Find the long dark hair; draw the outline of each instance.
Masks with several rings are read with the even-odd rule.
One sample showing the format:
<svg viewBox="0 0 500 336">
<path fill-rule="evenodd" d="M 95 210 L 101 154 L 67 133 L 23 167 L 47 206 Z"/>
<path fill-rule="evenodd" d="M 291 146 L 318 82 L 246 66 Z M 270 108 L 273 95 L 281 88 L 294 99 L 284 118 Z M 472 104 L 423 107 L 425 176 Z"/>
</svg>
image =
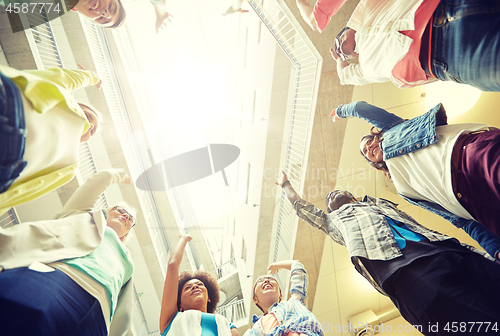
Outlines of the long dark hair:
<svg viewBox="0 0 500 336">
<path fill-rule="evenodd" d="M 366 157 L 361 149 L 360 150 L 361 154 L 367 161 L 369 165 L 378 170 L 379 170 L 383 171 L 386 177 L 389 181 L 392 181 L 390 172 L 385 162 L 386 161 L 378 162 L 374 162 L 370 160 Z M 368 134 L 362 137 L 360 141 L 361 142 L 366 139 L 367 139 L 371 140 L 375 138 L 381 142 L 382 140 L 383 142 L 383 131 L 380 130 L 374 126 L 370 129 L 370 134 Z"/>
</svg>

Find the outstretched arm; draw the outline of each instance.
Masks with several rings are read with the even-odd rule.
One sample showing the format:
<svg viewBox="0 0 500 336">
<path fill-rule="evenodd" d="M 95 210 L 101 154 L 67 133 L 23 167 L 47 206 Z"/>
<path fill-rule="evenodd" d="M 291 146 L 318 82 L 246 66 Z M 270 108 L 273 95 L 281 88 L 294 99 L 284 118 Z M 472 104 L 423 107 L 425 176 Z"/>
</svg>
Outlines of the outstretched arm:
<svg viewBox="0 0 500 336">
<path fill-rule="evenodd" d="M 382 131 L 386 131 L 394 126 L 403 122 L 404 120 L 398 116 L 383 109 L 367 103 L 363 101 L 359 101 L 344 105 L 341 105 L 330 115 L 333 119 L 334 122 L 337 117 L 340 118 L 356 117 L 365 120 Z"/>
<path fill-rule="evenodd" d="M 463 218 L 451 213 L 438 204 L 431 202 L 411 199 L 401 195 L 406 200 L 410 203 L 440 216 L 455 226 L 465 231 L 472 238 L 477 241 L 480 246 L 494 259 L 498 261 L 500 260 L 500 238 L 489 231 L 476 221 Z"/>
<path fill-rule="evenodd" d="M 481 247 L 486 250 L 486 252 L 496 260 L 500 260 L 500 238 L 489 231 L 476 221 L 471 221 L 466 225 L 461 228 L 471 237 L 478 242 Z"/>
<path fill-rule="evenodd" d="M 60 68 L 52 68 L 47 70 L 25 70 L 25 72 L 33 74 L 39 77 L 63 87 L 71 92 L 81 88 L 89 87 L 97 84 L 101 81 L 97 75 L 97 74 L 92 71 L 88 70 L 71 70 Z M 51 88 L 44 88 L 47 90 L 54 90 Z"/>
<path fill-rule="evenodd" d="M 243 1 L 244 0 L 233 0 L 233 2 L 232 4 L 223 15 L 227 15 L 237 13 L 247 13 L 250 11 L 248 10 L 244 10 L 241 8 Z"/>
<path fill-rule="evenodd" d="M 95 86 L 97 89 L 101 89 L 102 83 L 102 81 L 99 77 L 99 81 L 95 84 Z M 77 65 L 79 69 L 87 71 L 87 69 L 82 66 L 83 65 L 77 63 Z"/>
<path fill-rule="evenodd" d="M 268 270 L 272 274 L 273 274 L 277 273 L 280 269 L 284 269 L 291 270 L 292 265 L 298 261 L 299 260 L 284 260 L 282 261 L 276 262 L 269 265 Z"/>
<path fill-rule="evenodd" d="M 179 270 L 186 244 L 193 238 L 188 234 L 181 234 L 177 245 L 169 259 L 166 277 L 164 285 L 160 317 L 160 331 L 163 332 L 166 328 L 177 312 L 178 280 L 179 282 Z"/>
<path fill-rule="evenodd" d="M 282 172 L 282 178 L 281 182 L 275 182 L 275 184 L 281 186 L 285 192 L 286 195 L 288 199 L 291 203 L 293 205 L 300 197 L 296 191 L 293 188 L 289 180 L 288 179 L 287 175 L 283 170 Z"/>
<path fill-rule="evenodd" d="M 91 212 L 100 195 L 113 183 L 122 183 L 130 185 L 132 183 L 129 175 L 122 169 L 109 169 L 97 172 L 96 174 L 88 179 L 77 189 L 66 203 L 61 211 L 56 215 L 55 219 L 62 214 L 67 214 L 69 212 Z"/>
<path fill-rule="evenodd" d="M 290 277 L 291 283 L 290 289 L 291 297 L 300 301 L 306 305 L 307 297 L 307 288 L 308 284 L 307 277 L 307 273 L 303 265 L 297 260 L 283 260 L 269 265 L 268 269 L 272 274 L 277 273 L 281 269 L 286 269 L 291 271 Z"/>
<path fill-rule="evenodd" d="M 318 24 L 315 17 L 314 16 L 314 6 L 310 5 L 308 1 L 309 0 L 296 0 L 297 6 L 302 17 L 305 22 L 314 30 L 318 30 Z"/>
<path fill-rule="evenodd" d="M 347 0 L 318 0 L 314 6 L 310 5 L 308 0 L 296 0 L 298 7 L 302 17 L 305 21 L 313 30 L 317 30 L 321 32 L 326 28 L 329 23 L 332 16 L 335 15 Z"/>
<path fill-rule="evenodd" d="M 153 1 L 151 2 L 154 8 L 156 17 L 155 28 L 156 33 L 158 34 L 160 30 L 161 30 L 166 27 L 169 22 L 171 23 L 172 21 L 173 15 L 172 15 L 166 11 L 166 0 L 159 1 L 161 2 Z"/>
</svg>

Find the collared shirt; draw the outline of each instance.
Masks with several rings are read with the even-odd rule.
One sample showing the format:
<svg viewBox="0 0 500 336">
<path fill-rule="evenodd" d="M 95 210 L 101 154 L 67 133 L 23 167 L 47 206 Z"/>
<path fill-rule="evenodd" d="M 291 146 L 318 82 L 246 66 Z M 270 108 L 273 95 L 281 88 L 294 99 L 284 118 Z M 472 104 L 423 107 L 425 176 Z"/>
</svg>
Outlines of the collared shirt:
<svg viewBox="0 0 500 336">
<path fill-rule="evenodd" d="M 386 216 L 405 225 L 412 231 L 425 237 L 430 241 L 443 241 L 452 238 L 422 226 L 406 213 L 397 209 L 397 205 L 384 199 L 371 197 L 367 195 L 362 202 L 355 202 L 342 205 L 339 209 L 327 214 L 322 210 L 317 208 L 312 204 L 302 199 L 297 200 L 294 204 L 294 208 L 300 218 L 324 232 L 337 243 L 347 247 L 350 257 L 358 272 L 370 282 L 376 289 L 385 294 L 361 263 L 358 257 L 363 257 L 370 260 L 391 260 L 402 255 L 387 220 Z M 491 260 L 494 260 L 484 252 L 478 250 L 471 246 L 461 243 L 464 246 L 478 253 Z"/>
<path fill-rule="evenodd" d="M 355 38 L 357 50 L 359 54 L 359 63 L 347 66 L 338 74 L 342 85 L 361 85 L 391 81 L 398 86 L 413 86 L 427 83 L 424 70 L 420 69 L 423 74 L 418 82 L 412 83 L 393 77 L 393 68 L 407 55 L 414 41 L 411 37 L 401 33 L 403 31 L 415 31 L 415 13 L 425 0 L 411 0 L 407 1 L 393 0 L 362 0 L 355 9 L 346 26 L 356 30 Z M 426 6 L 433 6 L 432 12 L 437 6 L 440 0 L 426 0 Z M 432 14 L 430 11 L 429 19 Z"/>
<path fill-rule="evenodd" d="M 364 120 L 375 126 L 384 132 L 381 147 L 385 160 L 389 162 L 391 158 L 394 158 L 424 148 L 437 142 L 438 138 L 436 132 L 436 126 L 447 125 L 447 118 L 445 112 L 440 103 L 426 113 L 415 118 L 405 121 L 400 117 L 380 108 L 361 101 L 348 104 L 339 106 L 336 111 L 337 116 L 341 118 L 356 117 Z M 411 199 L 403 195 L 400 195 L 405 199 L 412 204 L 419 206 L 442 217 L 457 227 L 461 228 L 465 231 L 474 239 L 492 256 L 496 256 L 500 251 L 500 238 L 486 230 L 477 222 L 452 213 L 437 203 L 424 200 Z"/>
<path fill-rule="evenodd" d="M 291 298 L 285 302 L 275 303 L 269 308 L 268 313 L 274 314 L 279 324 L 270 334 L 265 334 L 262 325 L 259 321 L 261 317 L 253 316 L 253 326 L 245 334 L 245 336 L 283 336 L 290 332 L 294 332 L 312 336 L 324 335 L 320 323 L 317 319 L 308 309 L 306 305 L 308 280 L 306 271 L 300 262 L 295 262 L 291 268 L 291 283 L 290 288 Z"/>
</svg>

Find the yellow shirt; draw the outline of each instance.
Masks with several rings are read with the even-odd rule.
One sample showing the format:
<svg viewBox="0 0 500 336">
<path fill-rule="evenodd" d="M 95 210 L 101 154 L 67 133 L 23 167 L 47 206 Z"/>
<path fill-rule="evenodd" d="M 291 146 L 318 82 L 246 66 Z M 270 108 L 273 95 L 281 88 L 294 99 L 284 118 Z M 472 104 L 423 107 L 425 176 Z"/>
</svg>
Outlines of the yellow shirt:
<svg viewBox="0 0 500 336">
<path fill-rule="evenodd" d="M 55 68 L 47 70 L 27 70 L 23 71 L 0 65 L 0 71 L 17 85 L 22 95 L 30 101 L 35 111 L 42 114 L 56 106 L 70 113 L 73 113 L 85 120 L 84 132 L 88 131 L 89 125 L 84 113 L 71 93 L 76 89 L 95 85 L 100 80 L 94 72 L 86 70 L 70 70 Z M 0 195 L 0 214 L 15 206 L 35 199 L 69 182 L 74 176 L 77 165 L 77 163 L 52 171 L 22 183 L 14 183 L 7 191 Z"/>
</svg>

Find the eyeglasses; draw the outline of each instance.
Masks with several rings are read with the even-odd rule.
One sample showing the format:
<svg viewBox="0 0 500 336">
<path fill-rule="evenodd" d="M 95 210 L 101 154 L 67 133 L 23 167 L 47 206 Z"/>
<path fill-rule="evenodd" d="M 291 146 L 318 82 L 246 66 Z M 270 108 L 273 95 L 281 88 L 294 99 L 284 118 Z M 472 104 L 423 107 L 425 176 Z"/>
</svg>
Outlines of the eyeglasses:
<svg viewBox="0 0 500 336">
<path fill-rule="evenodd" d="M 254 285 L 254 289 L 253 290 L 255 295 L 255 289 L 258 285 L 262 285 L 266 280 L 270 282 L 274 281 L 275 282 L 277 283 L 277 281 L 274 277 L 270 276 L 261 276 L 263 277 L 259 277 Z"/>
<path fill-rule="evenodd" d="M 253 294 L 255 298 L 255 294 L 256 296 L 255 290 L 258 285 L 261 286 L 266 280 L 270 282 L 275 282 L 277 285 L 278 283 L 277 279 L 271 276 L 262 276 L 260 277 L 259 277 L 254 285 L 253 290 Z M 281 290 L 280 288 L 280 292 L 281 294 Z"/>
<path fill-rule="evenodd" d="M 257 280 L 256 285 L 258 284 L 262 284 L 263 283 L 267 280 L 268 281 L 273 281 L 277 283 L 277 281 L 274 277 L 270 276 L 265 276 L 261 277 Z"/>
<path fill-rule="evenodd" d="M 344 27 L 335 38 L 335 51 L 339 57 L 343 60 L 341 61 L 346 61 L 349 57 L 349 55 L 347 55 L 342 51 L 342 47 L 343 41 L 341 44 L 340 39 L 340 38 L 344 32 L 350 29 L 349 27 Z"/>
<path fill-rule="evenodd" d="M 132 225 L 133 228 L 136 224 L 135 218 L 130 214 L 123 208 L 118 206 L 116 206 L 111 209 L 116 211 L 121 215 L 127 216 L 126 217 L 127 219 Z"/>
</svg>

